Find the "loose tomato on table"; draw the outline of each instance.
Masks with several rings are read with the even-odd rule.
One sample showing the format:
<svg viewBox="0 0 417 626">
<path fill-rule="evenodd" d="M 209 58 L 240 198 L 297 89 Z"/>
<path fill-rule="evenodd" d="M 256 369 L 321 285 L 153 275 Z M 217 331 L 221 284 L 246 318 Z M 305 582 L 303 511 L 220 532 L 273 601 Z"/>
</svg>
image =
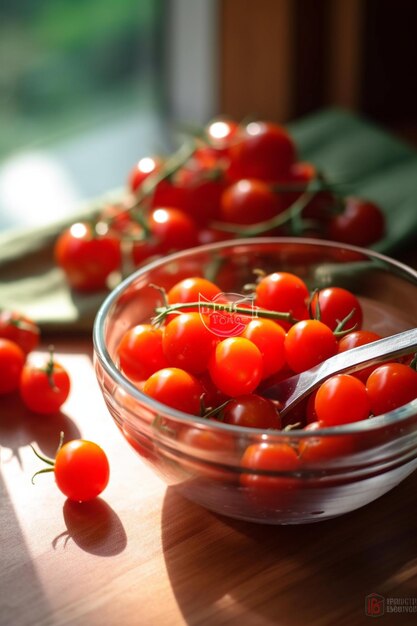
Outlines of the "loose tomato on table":
<svg viewBox="0 0 417 626">
<path fill-rule="evenodd" d="M 55 243 L 54 252 L 56 262 L 64 271 L 71 287 L 81 291 L 94 291 L 106 288 L 109 275 L 120 269 L 121 257 L 120 240 L 109 232 L 102 234 L 97 233 L 94 226 L 80 222 L 63 231 Z"/>
<path fill-rule="evenodd" d="M 8 339 L 19 345 L 26 355 L 33 350 L 39 345 L 40 335 L 40 331 L 39 327 L 31 318 L 16 311 L 0 310 L 0 338 Z"/>
<path fill-rule="evenodd" d="M 94 499 L 104 490 L 108 483 L 110 474 L 109 462 L 105 453 L 102 448 L 93 442 L 81 439 L 73 440 L 62 445 L 63 437 L 61 432 L 61 441 L 55 459 L 44 456 L 32 448 L 37 457 L 46 463 L 48 467 L 35 473 L 32 478 L 32 483 L 37 475 L 48 472 L 54 472 L 56 484 L 63 494 L 73 501 L 84 502 Z"/>
<path fill-rule="evenodd" d="M 19 388 L 21 397 L 26 407 L 35 413 L 44 414 L 52 414 L 58 412 L 60 408 L 69 396 L 70 388 L 71 384 L 69 375 L 65 368 L 59 363 L 55 359 L 51 351 L 48 359 L 41 364 L 29 361 L 24 366 L 21 375 Z"/>
<path fill-rule="evenodd" d="M 21 347 L 16 343 L 8 339 L 0 338 L 0 395 L 12 392 L 18 389 L 21 375 L 24 365 L 26 356 Z"/>
</svg>

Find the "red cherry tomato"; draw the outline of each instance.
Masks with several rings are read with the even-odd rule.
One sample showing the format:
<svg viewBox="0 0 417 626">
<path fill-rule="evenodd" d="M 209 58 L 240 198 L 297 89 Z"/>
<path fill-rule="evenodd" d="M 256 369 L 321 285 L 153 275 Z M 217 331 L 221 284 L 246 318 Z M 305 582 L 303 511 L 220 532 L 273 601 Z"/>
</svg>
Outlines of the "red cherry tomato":
<svg viewBox="0 0 417 626">
<path fill-rule="evenodd" d="M 380 335 L 371 331 L 360 330 L 356 331 L 353 331 L 342 337 L 339 341 L 338 352 L 340 353 L 353 348 L 370 343 L 377 340 L 381 339 Z M 367 367 L 352 374 L 366 384 L 369 375 L 381 364 Z"/>
<path fill-rule="evenodd" d="M 289 365 L 292 370 L 297 373 L 304 371 L 311 368 L 336 354 L 338 349 L 338 344 L 336 339 L 329 327 L 321 322 L 316 320 L 303 320 L 293 325 L 289 330 L 285 339 L 285 344 L 286 358 Z"/>
<path fill-rule="evenodd" d="M 258 307 L 284 312 L 291 312 L 294 317 L 299 320 L 308 318 L 308 312 L 306 302 L 309 295 L 308 289 L 303 280 L 291 273 L 283 272 L 275 272 L 262 278 L 256 287 L 256 303 Z M 284 328 L 288 328 L 290 325 L 283 322 L 279 322 Z"/>
<path fill-rule="evenodd" d="M 338 374 L 325 381 L 318 389 L 315 399 L 315 410 L 321 427 L 334 426 L 360 421 L 368 418 L 370 413 L 370 402 L 365 385 L 359 379 L 347 374 Z"/>
<path fill-rule="evenodd" d="M 366 386 L 370 400 L 372 414 L 379 415 L 397 408 L 404 405 L 417 398 L 417 372 L 408 365 L 397 363 L 389 363 L 381 366 L 374 370 L 370 375 L 367 381 Z"/>
<path fill-rule="evenodd" d="M 238 180 L 242 178 L 254 178 L 266 181 L 279 181 L 287 176 L 291 165 L 295 161 L 296 153 L 294 142 L 286 130 L 281 126 L 271 123 L 261 121 L 259 122 L 252 122 L 243 128 L 240 128 L 229 151 L 230 159 L 229 177 L 233 180 Z"/>
<path fill-rule="evenodd" d="M 350 328 L 361 329 L 363 318 L 362 307 L 357 297 L 351 292 L 343 288 L 337 287 L 329 287 L 316 292 L 313 296 L 311 302 L 311 307 L 314 317 L 318 316 L 318 307 L 320 311 L 320 321 L 327 325 L 331 330 L 335 330 L 338 324 L 353 312 L 352 316 L 346 323 L 343 329 L 346 330 Z"/>
<path fill-rule="evenodd" d="M 81 440 L 73 440 L 63 445 L 58 452 L 55 461 L 54 471 L 56 483 L 59 489 L 71 500 L 82 502 L 90 500 L 99 495 L 108 484 L 110 471 L 107 457 L 101 447 L 91 441 Z"/>
<path fill-rule="evenodd" d="M 143 389 L 144 393 L 156 400 L 172 408 L 194 415 L 200 415 L 200 410 L 201 398 L 204 390 L 200 382 L 191 374 L 179 368 L 170 367 L 159 370 L 150 376 L 145 383 Z"/>
<path fill-rule="evenodd" d="M 241 179 L 227 188 L 221 196 L 220 207 L 220 218 L 226 222 L 241 224 L 252 224 L 270 219 L 282 212 L 283 208 L 279 194 L 274 193 L 266 183 L 260 180 L 250 179 Z"/>
<path fill-rule="evenodd" d="M 206 134 L 211 150 L 215 154 L 217 158 L 228 156 L 239 129 L 238 124 L 232 120 L 225 117 L 218 117 L 210 121 L 205 130 Z"/>
<path fill-rule="evenodd" d="M 320 433 L 318 432 L 316 437 L 302 438 L 299 445 L 300 457 L 300 461 L 304 464 L 313 464 L 343 457 L 353 453 L 355 451 L 354 438 L 348 435 L 328 436 L 320 436 Z M 318 421 L 307 424 L 304 430 L 309 431 L 320 431 L 321 425 Z"/>
<path fill-rule="evenodd" d="M 263 369 L 263 373 L 262 377 L 266 378 L 279 371 L 286 365 L 286 355 L 284 346 L 285 336 L 285 332 L 282 327 L 273 321 L 265 318 L 255 318 L 248 323 L 240 336 L 253 342 L 259 349 L 262 355 Z"/>
<path fill-rule="evenodd" d="M 0 395 L 12 392 L 18 388 L 21 374 L 25 361 L 25 354 L 19 345 L 8 339 L 0 338 Z"/>
<path fill-rule="evenodd" d="M 328 237 L 334 240 L 359 246 L 368 246 L 378 241 L 383 237 L 385 230 L 385 220 L 384 215 L 379 207 L 375 204 L 360 198 L 352 197 L 345 198 L 345 208 L 344 212 L 334 216 L 330 221 L 328 225 Z"/>
<path fill-rule="evenodd" d="M 106 288 L 109 275 L 120 268 L 121 260 L 120 241 L 111 234 L 97 235 L 93 232 L 91 226 L 85 223 L 78 223 L 73 225 L 59 236 L 56 242 L 54 251 L 57 264 L 64 270 L 69 283 L 73 288 L 83 291 L 92 291 Z"/>
<path fill-rule="evenodd" d="M 241 485 L 247 489 L 249 497 L 257 504 L 261 505 L 278 507 L 287 505 L 291 501 L 292 493 L 297 487 L 297 477 L 285 474 L 296 472 L 300 467 L 300 462 L 297 452 L 291 445 L 284 443 L 269 444 L 265 443 L 249 445 L 243 454 L 240 465 L 249 472 L 242 472 L 240 478 Z M 257 471 L 275 473 L 276 475 L 265 475 Z"/>
<path fill-rule="evenodd" d="M 0 312 L 0 337 L 4 338 L 17 343 L 26 355 L 38 346 L 40 338 L 40 330 L 37 324 L 30 318 L 18 312 L 4 310 Z"/>
<path fill-rule="evenodd" d="M 52 414 L 57 412 L 68 397 L 70 390 L 70 378 L 67 372 L 63 366 L 55 361 L 53 355 L 50 355 L 49 360 L 40 366 L 30 362 L 26 363 L 22 371 L 20 383 L 20 392 L 23 402 L 31 411 L 42 414 Z"/>
<path fill-rule="evenodd" d="M 157 172 L 161 169 L 162 165 L 162 160 L 157 157 L 143 157 L 137 162 L 129 174 L 128 183 L 129 188 L 132 192 L 136 192 L 140 187 L 144 181 L 148 176 Z"/>
<path fill-rule="evenodd" d="M 262 356 L 260 351 L 255 344 L 247 339 L 240 337 L 230 337 L 218 343 L 211 357 L 208 367 L 211 378 L 217 387 L 226 395 L 233 397 L 253 392 L 256 388 L 261 380 L 262 376 Z"/>
<path fill-rule="evenodd" d="M 162 343 L 162 330 L 149 324 L 142 324 L 134 327 L 125 332 L 118 346 L 117 351 L 120 366 L 125 375 L 136 381 L 145 380 L 156 371 L 169 365 L 163 352 Z"/>
<path fill-rule="evenodd" d="M 246 394 L 235 398 L 228 403 L 222 412 L 222 422 L 236 426 L 249 427 L 263 429 L 281 429 L 281 424 L 279 414 L 273 402 L 261 396 L 254 394 Z"/>
<path fill-rule="evenodd" d="M 166 326 L 163 331 L 162 343 L 163 347 L 163 351 L 169 366 L 178 367 L 184 369 L 193 374 L 202 374 L 207 368 L 208 362 L 215 347 L 219 340 L 208 328 L 208 321 L 205 322 L 204 317 L 196 312 L 185 312 L 175 316 Z"/>
<path fill-rule="evenodd" d="M 206 300 L 212 300 L 221 293 L 221 289 L 211 281 L 201 277 L 191 277 L 180 281 L 171 287 L 167 294 L 167 299 L 170 304 L 179 303 L 199 302 L 201 296 Z"/>
</svg>

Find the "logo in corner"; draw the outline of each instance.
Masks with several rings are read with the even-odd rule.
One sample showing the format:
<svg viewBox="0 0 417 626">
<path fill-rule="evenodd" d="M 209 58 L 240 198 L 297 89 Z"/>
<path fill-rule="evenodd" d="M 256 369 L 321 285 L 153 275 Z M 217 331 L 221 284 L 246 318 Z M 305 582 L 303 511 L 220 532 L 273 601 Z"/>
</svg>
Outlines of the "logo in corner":
<svg viewBox="0 0 417 626">
<path fill-rule="evenodd" d="M 365 614 L 370 617 L 379 617 L 384 615 L 385 609 L 385 598 L 379 594 L 375 593 L 372 593 L 365 597 Z"/>
</svg>

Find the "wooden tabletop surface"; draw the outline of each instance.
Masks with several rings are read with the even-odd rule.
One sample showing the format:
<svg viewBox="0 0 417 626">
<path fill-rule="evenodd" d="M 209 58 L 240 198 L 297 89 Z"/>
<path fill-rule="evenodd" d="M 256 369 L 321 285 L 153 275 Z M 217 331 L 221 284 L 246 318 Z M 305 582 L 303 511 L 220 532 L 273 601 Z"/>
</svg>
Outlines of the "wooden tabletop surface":
<svg viewBox="0 0 417 626">
<path fill-rule="evenodd" d="M 43 417 L 27 414 L 15 397 L 0 399 L 0 626 L 74 625 L 103 626 L 202 624 L 285 625 L 353 625 L 373 623 L 365 611 L 367 595 L 375 593 L 373 612 L 384 606 L 383 624 L 417 624 L 417 472 L 390 493 L 364 508 L 334 520 L 303 526 L 262 526 L 219 517 L 182 498 L 160 480 L 123 439 L 104 405 L 92 367 L 90 338 L 55 341 L 57 358 L 68 368 L 74 386 L 60 416 Z M 81 505 L 70 503 L 56 488 L 52 474 L 40 475 L 32 486 L 30 477 L 40 466 L 29 445 L 33 443 L 43 452 L 53 456 L 61 429 L 68 439 L 80 436 L 98 442 L 107 452 L 111 466 L 111 480 L 101 499 Z M 414 607 L 413 612 L 392 612 L 399 602 Z"/>
</svg>

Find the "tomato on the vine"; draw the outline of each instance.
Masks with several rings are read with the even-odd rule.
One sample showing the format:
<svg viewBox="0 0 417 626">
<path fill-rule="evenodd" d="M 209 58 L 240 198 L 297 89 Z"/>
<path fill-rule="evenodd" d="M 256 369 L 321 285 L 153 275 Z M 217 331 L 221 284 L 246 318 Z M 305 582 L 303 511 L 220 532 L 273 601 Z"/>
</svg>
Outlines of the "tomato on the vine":
<svg viewBox="0 0 417 626">
<path fill-rule="evenodd" d="M 230 160 L 229 176 L 233 180 L 244 178 L 254 178 L 271 182 L 280 180 L 286 177 L 292 164 L 296 158 L 296 150 L 295 145 L 290 135 L 283 127 L 273 123 L 258 121 L 254 121 L 239 129 L 229 152 Z"/>
<path fill-rule="evenodd" d="M 149 175 L 159 172 L 162 166 L 162 160 L 157 157 L 143 157 L 134 166 L 129 174 L 128 185 L 132 192 L 136 192 Z"/>
<path fill-rule="evenodd" d="M 257 346 L 246 338 L 238 337 L 229 337 L 218 343 L 209 361 L 208 368 L 211 377 L 213 381 L 220 390 L 227 395 L 233 397 L 253 392 L 261 381 L 262 375 L 262 355 Z"/>
<path fill-rule="evenodd" d="M 303 320 L 293 325 L 288 331 L 285 340 L 285 344 L 286 358 L 289 366 L 294 372 L 299 373 L 315 366 L 336 354 L 338 349 L 338 345 L 337 340 L 333 333 L 328 326 L 317 320 Z"/>
<path fill-rule="evenodd" d="M 417 371 L 407 365 L 399 363 L 387 363 L 375 369 L 370 375 L 367 381 L 366 386 L 371 406 L 372 414 L 379 415 L 397 408 L 404 405 L 417 398 Z"/>
<path fill-rule="evenodd" d="M 220 216 L 223 221 L 239 224 L 251 224 L 271 219 L 281 212 L 284 208 L 279 195 L 273 192 L 269 185 L 262 180 L 250 179 L 241 179 L 230 186 L 222 193 L 220 204 Z"/>
<path fill-rule="evenodd" d="M 309 295 L 308 289 L 303 280 L 294 274 L 286 272 L 275 272 L 261 278 L 255 289 L 256 299 L 256 304 L 261 308 L 284 312 L 290 312 L 296 320 L 300 320 L 308 318 L 308 310 L 306 305 L 306 301 Z M 279 322 L 286 330 L 290 325 L 282 321 Z"/>
<path fill-rule="evenodd" d="M 349 315 L 351 315 L 344 326 L 343 330 L 351 329 L 360 330 L 362 325 L 363 317 L 362 307 L 357 297 L 349 290 L 339 287 L 334 286 L 319 290 L 314 293 L 311 302 L 311 308 L 313 316 L 328 326 L 331 330 L 335 330 L 339 323 L 343 321 Z M 317 316 L 320 310 L 320 317 Z"/>
<path fill-rule="evenodd" d="M 0 337 L 14 342 L 19 345 L 26 355 L 38 346 L 40 338 L 40 330 L 38 325 L 30 318 L 16 311 L 0 310 Z"/>
<path fill-rule="evenodd" d="M 70 285 L 75 289 L 83 291 L 92 291 L 106 288 L 108 279 L 111 274 L 120 268 L 121 260 L 120 240 L 110 233 L 100 234 L 96 233 L 94 228 L 89 224 L 80 222 L 63 231 L 56 241 L 54 251 L 56 262 L 64 271 Z"/>
<path fill-rule="evenodd" d="M 198 302 L 202 296 L 205 300 L 212 300 L 221 293 L 221 289 L 213 282 L 201 277 L 189 277 L 178 282 L 173 285 L 167 294 L 167 299 L 169 304 Z"/>
<path fill-rule="evenodd" d="M 319 388 L 315 397 L 315 410 L 319 422 L 322 427 L 342 425 L 363 420 L 369 417 L 371 406 L 366 387 L 360 380 L 349 374 L 338 374 L 326 380 Z"/>
<path fill-rule="evenodd" d="M 368 246 L 378 241 L 383 237 L 385 230 L 385 220 L 384 215 L 381 210 L 376 204 L 357 197 L 350 196 L 344 200 L 345 208 L 343 212 L 336 215 L 329 221 L 327 233 L 329 238 L 338 241 L 359 246 Z"/>
<path fill-rule="evenodd" d="M 23 368 L 20 381 L 20 394 L 24 403 L 31 411 L 42 414 L 52 414 L 57 412 L 68 397 L 70 390 L 70 378 L 68 373 L 64 367 L 56 361 L 51 352 L 47 361 L 41 365 L 28 361 Z"/>
<path fill-rule="evenodd" d="M 18 388 L 21 374 L 25 361 L 25 354 L 18 344 L 8 339 L 0 338 L 0 395 L 12 392 Z"/>
</svg>

